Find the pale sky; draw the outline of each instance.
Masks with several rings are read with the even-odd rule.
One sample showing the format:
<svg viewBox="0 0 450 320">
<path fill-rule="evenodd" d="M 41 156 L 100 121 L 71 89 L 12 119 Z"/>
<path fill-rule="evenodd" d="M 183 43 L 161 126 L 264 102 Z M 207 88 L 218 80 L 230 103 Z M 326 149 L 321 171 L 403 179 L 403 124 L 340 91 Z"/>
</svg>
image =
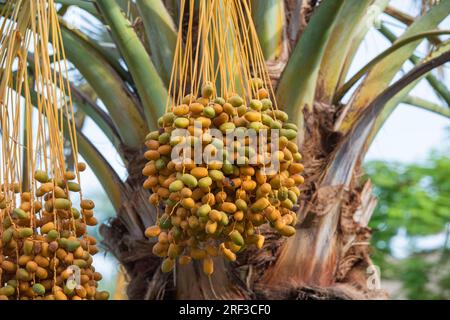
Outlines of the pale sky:
<svg viewBox="0 0 450 320">
<path fill-rule="evenodd" d="M 450 119 L 435 114 L 425 110 L 402 104 L 394 112 L 387 121 L 380 131 L 369 150 L 365 160 L 391 160 L 405 162 L 423 161 L 433 149 L 442 149 L 447 146 L 448 147 L 449 134 L 446 130 L 450 125 Z M 360 49 L 360 55 L 355 64 L 359 64 L 361 59 L 365 63 L 369 57 L 372 57 L 387 47 L 389 43 L 384 37 L 375 31 L 371 31 Z M 426 81 L 423 79 L 413 91 L 413 95 L 428 99 L 445 107 L 445 103 L 440 101 Z M 393 0 L 392 5 L 412 14 L 417 13 L 419 1 Z M 402 25 L 386 15 L 383 15 L 381 20 L 386 21 L 387 25 L 399 34 L 401 29 L 394 27 Z M 427 53 L 425 44 L 423 42 L 417 51 L 419 56 L 423 56 Z M 450 16 L 439 25 L 443 29 L 450 29 Z M 442 70 L 445 70 L 446 80 L 450 79 L 449 65 L 447 63 Z M 412 64 L 408 62 L 404 70 L 408 71 L 411 68 Z"/>
</svg>

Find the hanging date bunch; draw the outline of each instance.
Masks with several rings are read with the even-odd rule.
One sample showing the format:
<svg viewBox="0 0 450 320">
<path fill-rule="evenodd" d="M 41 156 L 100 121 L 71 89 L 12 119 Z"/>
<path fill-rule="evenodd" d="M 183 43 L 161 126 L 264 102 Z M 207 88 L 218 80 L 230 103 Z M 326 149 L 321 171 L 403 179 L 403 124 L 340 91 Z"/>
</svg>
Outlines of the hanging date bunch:
<svg viewBox="0 0 450 320">
<path fill-rule="evenodd" d="M 148 161 L 142 171 L 146 177 L 144 188 L 151 190 L 150 202 L 159 209 L 157 224 L 146 228 L 145 236 L 158 239 L 153 248 L 153 253 L 163 258 L 162 271 L 170 272 L 178 262 L 181 266 L 194 260 L 202 260 L 204 272 L 209 275 L 213 274 L 215 257 L 222 256 L 231 261 L 235 261 L 238 254 L 250 246 L 263 247 L 265 238 L 260 231 L 261 226 L 268 225 L 287 237 L 294 235 L 297 221 L 296 208 L 300 191 L 298 186 L 303 183 L 301 157 L 296 143 L 297 125 L 288 122 L 288 115 L 277 107 L 255 29 L 251 18 L 249 1 L 225 0 L 199 1 L 198 14 L 194 14 L 194 1 L 181 1 L 181 12 L 188 12 L 188 22 L 181 17 L 178 26 L 187 26 L 187 30 L 179 29 L 170 89 L 166 112 L 159 122 L 159 130 L 149 133 L 145 142 L 148 149 L 144 156 Z"/>
<path fill-rule="evenodd" d="M 85 171 L 86 165 L 78 160 L 76 133 L 69 87 L 67 81 L 67 70 L 55 6 L 52 0 L 24 0 L 20 1 L 8 1 L 3 10 L 5 19 L 1 27 L 2 36 L 0 50 L 2 72 L 0 86 L 0 114 L 2 143 L 0 149 L 1 162 L 0 181 L 0 300 L 25 299 L 37 299 L 56 300 L 108 299 L 108 293 L 97 290 L 98 281 L 103 277 L 93 267 L 93 255 L 98 252 L 95 239 L 87 234 L 87 227 L 96 225 L 93 201 L 84 198 L 80 185 L 80 172 Z M 65 150 L 64 143 L 70 141 L 70 150 Z"/>
</svg>

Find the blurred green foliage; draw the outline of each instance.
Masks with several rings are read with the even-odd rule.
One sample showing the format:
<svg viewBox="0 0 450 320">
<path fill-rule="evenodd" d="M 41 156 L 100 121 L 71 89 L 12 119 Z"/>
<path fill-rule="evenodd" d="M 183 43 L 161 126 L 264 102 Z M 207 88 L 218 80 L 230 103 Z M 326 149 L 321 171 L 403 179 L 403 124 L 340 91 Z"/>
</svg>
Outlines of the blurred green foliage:
<svg viewBox="0 0 450 320">
<path fill-rule="evenodd" d="M 374 247 L 373 257 L 374 263 L 380 267 L 382 278 L 392 280 L 402 281 L 402 289 L 399 296 L 403 298 L 414 299 L 450 299 L 450 253 L 449 249 L 450 217 L 450 152 L 433 152 L 425 163 L 417 164 L 405 164 L 392 162 L 376 161 L 368 162 L 365 166 L 366 173 L 371 179 L 374 185 L 374 192 L 378 198 L 378 204 L 369 225 L 373 230 L 372 243 Z M 407 240 L 407 256 L 403 258 L 395 257 L 393 250 L 393 238 L 399 234 Z M 425 237 L 440 235 L 445 241 L 438 241 L 433 249 L 425 248 L 419 244 Z"/>
</svg>

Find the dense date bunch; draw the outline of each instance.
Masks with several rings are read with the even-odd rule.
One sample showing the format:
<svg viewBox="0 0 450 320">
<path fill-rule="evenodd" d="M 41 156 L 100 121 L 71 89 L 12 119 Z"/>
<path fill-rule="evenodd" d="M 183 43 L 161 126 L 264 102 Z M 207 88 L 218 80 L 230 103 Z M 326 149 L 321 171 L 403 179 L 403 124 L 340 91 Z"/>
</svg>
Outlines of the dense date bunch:
<svg viewBox="0 0 450 320">
<path fill-rule="evenodd" d="M 69 196 L 70 192 L 77 193 L 81 191 L 80 185 L 75 180 L 76 174 L 70 171 L 66 171 L 63 179 L 51 179 L 46 172 L 38 170 L 34 175 L 37 188 L 34 192 L 19 192 L 19 183 L 10 186 L 11 191 L 16 195 L 19 205 L 15 206 L 9 205 L 3 188 L 0 197 L 1 218 L 0 263 L 0 300 L 13 299 L 38 299 L 55 300 L 108 299 L 109 293 L 97 291 L 97 283 L 102 277 L 92 265 L 93 260 L 92 255 L 97 253 L 96 239 L 86 234 L 87 226 L 93 226 L 97 224 L 94 214 L 94 201 L 85 199 L 81 200 L 79 210 L 73 206 Z M 78 163 L 78 170 L 82 172 L 85 168 L 85 163 Z"/>
<path fill-rule="evenodd" d="M 203 271 L 209 275 L 213 272 L 213 257 L 221 255 L 230 261 L 236 261 L 236 255 L 252 244 L 261 250 L 265 240 L 258 230 L 261 225 L 268 224 L 282 235 L 288 237 L 294 235 L 297 218 L 295 211 L 300 192 L 298 185 L 303 183 L 301 157 L 296 143 L 297 127 L 289 122 L 285 112 L 274 108 L 261 79 L 255 78 L 250 82 L 257 95 L 247 103 L 241 96 L 232 93 L 225 97 L 215 97 L 215 89 L 209 82 L 203 85 L 200 98 L 189 95 L 183 98 L 182 104 L 175 106 L 159 120 L 160 129 L 148 134 L 145 143 L 148 149 L 144 155 L 148 161 L 142 171 L 147 178 L 143 187 L 151 190 L 150 202 L 164 212 L 158 216 L 157 224 L 146 229 L 146 237 L 157 237 L 158 241 L 153 245 L 153 253 L 163 258 L 162 269 L 166 273 L 172 270 L 177 258 L 180 265 L 188 264 L 192 259 L 203 260 Z M 195 156 L 195 146 L 199 146 L 204 154 L 215 156 L 213 161 L 207 156 L 201 157 L 200 164 Z M 184 153 L 180 155 L 173 150 L 180 145 L 191 150 L 190 157 Z M 220 139 L 211 134 L 211 129 L 217 129 L 226 136 Z M 186 129 L 186 136 L 173 134 L 180 129 Z M 230 139 L 231 134 L 242 137 L 239 132 L 245 137 L 237 140 Z M 267 133 L 262 141 L 260 137 L 262 132 Z"/>
</svg>

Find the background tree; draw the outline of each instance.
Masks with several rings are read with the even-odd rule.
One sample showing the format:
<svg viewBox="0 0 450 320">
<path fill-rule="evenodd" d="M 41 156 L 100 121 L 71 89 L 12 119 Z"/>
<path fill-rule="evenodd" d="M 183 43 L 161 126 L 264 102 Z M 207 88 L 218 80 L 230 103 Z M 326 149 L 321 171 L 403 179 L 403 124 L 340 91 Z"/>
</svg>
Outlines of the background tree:
<svg viewBox="0 0 450 320">
<path fill-rule="evenodd" d="M 450 159 L 447 152 L 434 152 L 425 163 L 415 164 L 405 164 L 376 161 L 370 162 L 365 166 L 366 172 L 374 184 L 374 191 L 379 201 L 370 224 L 373 230 L 372 243 L 374 247 L 374 263 L 380 267 L 383 278 L 400 281 L 402 285 L 400 292 L 401 296 L 412 299 L 448 299 L 450 291 L 449 255 L 450 215 L 448 208 L 450 208 L 450 184 L 447 177 L 450 173 Z M 395 244 L 393 239 L 399 235 L 407 241 L 406 257 L 397 257 L 393 251 Z M 424 247 L 421 243 L 425 237 L 441 235 L 444 241 L 435 240 L 436 244 L 430 248 Z"/>
<path fill-rule="evenodd" d="M 77 110 L 96 123 L 112 143 L 127 169 L 127 178 L 122 180 L 94 144 L 79 129 L 78 136 L 78 150 L 97 176 L 116 211 L 117 217 L 101 230 L 108 248 L 124 266 L 129 277 L 128 295 L 131 299 L 182 298 L 280 298 L 367 298 L 384 296 L 382 292 L 368 289 L 366 281 L 366 268 L 372 264 L 367 243 L 370 237 L 369 222 L 376 204 L 370 181 L 360 182 L 361 164 L 367 149 L 379 129 L 398 104 L 403 101 L 448 117 L 449 90 L 431 71 L 450 60 L 449 44 L 439 38 L 450 31 L 437 29 L 450 10 L 450 0 L 443 0 L 430 7 L 419 17 L 411 17 L 388 6 L 389 0 L 302 0 L 253 1 L 253 15 L 279 103 L 302 132 L 298 141 L 304 158 L 306 184 L 302 191 L 296 237 L 284 240 L 266 230 L 265 250 L 243 254 L 234 264 L 218 263 L 210 280 L 203 275 L 200 266 L 195 263 L 174 274 L 162 274 L 159 267 L 161 260 L 151 254 L 152 243 L 143 237 L 143 229 L 156 221 L 155 211 L 147 201 L 148 194 L 142 187 L 143 141 L 147 132 L 156 127 L 156 120 L 164 111 L 177 27 L 179 12 L 176 0 L 98 0 L 94 1 L 59 0 L 63 36 L 67 56 L 78 79 L 70 79 Z M 378 30 L 394 43 L 392 47 L 381 53 L 349 79 L 348 73 L 356 52 L 376 17 L 383 10 L 403 23 L 406 29 L 397 40 L 385 25 Z M 76 30 L 63 20 L 69 7 L 76 7 L 90 14 L 89 20 L 94 27 Z M 445 105 L 437 105 L 411 95 L 415 86 L 425 76 Z M 425 38 L 431 45 L 427 57 L 416 56 L 415 49 Z M 395 78 L 408 59 L 417 66 L 399 78 Z M 107 47 L 102 40 L 109 39 Z"/>
</svg>

